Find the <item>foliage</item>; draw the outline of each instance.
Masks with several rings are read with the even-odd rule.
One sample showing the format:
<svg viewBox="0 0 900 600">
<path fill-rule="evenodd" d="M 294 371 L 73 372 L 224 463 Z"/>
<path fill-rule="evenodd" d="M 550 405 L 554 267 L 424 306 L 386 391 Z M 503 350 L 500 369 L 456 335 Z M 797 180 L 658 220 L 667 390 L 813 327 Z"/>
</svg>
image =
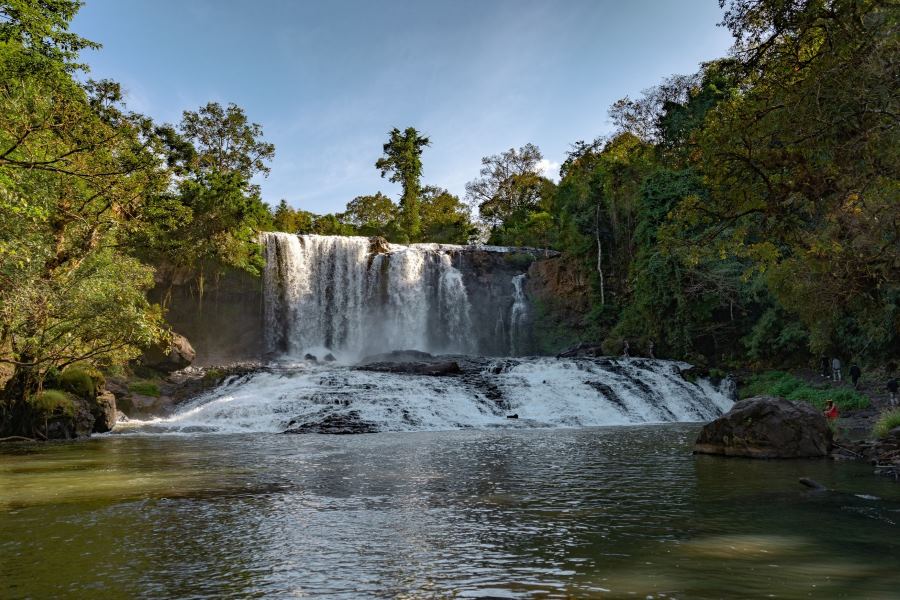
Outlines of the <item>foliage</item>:
<svg viewBox="0 0 900 600">
<path fill-rule="evenodd" d="M 6 13 L 5 37 L 0 43 L 0 282 L 0 307 L 2 346 L 9 349 L 0 361 L 14 365 L 15 373 L 7 385 L 7 394 L 18 398 L 37 388 L 48 371 L 77 362 L 113 364 L 137 355 L 140 348 L 162 334 L 160 312 L 149 305 L 144 294 L 152 283 L 152 270 L 120 252 L 129 220 L 140 213 L 147 195 L 161 190 L 167 181 L 158 159 L 161 148 L 148 119 L 125 110 L 119 88 L 115 83 L 89 81 L 82 85 L 73 78 L 69 51 L 79 45 L 70 38 L 61 42 L 60 50 L 35 52 L 33 32 L 44 30 L 46 43 L 51 44 L 60 14 L 65 17 L 72 3 L 15 3 L 25 11 Z"/>
<path fill-rule="evenodd" d="M 73 400 L 66 392 L 61 390 L 47 389 L 30 397 L 28 401 L 28 405 L 36 417 L 33 421 L 38 422 L 54 416 L 60 416 L 73 417 L 75 412 L 75 408 Z"/>
<path fill-rule="evenodd" d="M 90 372 L 86 369 L 80 368 L 76 366 L 71 366 L 63 371 L 58 378 L 58 383 L 59 387 L 74 394 L 79 397 L 88 400 L 93 400 L 97 395 L 98 388 L 96 383 Z"/>
<path fill-rule="evenodd" d="M 272 216 L 272 226 L 273 230 L 286 232 L 303 234 L 312 232 L 315 215 L 306 211 L 301 210 L 297 210 L 288 205 L 285 199 L 281 199 Z"/>
<path fill-rule="evenodd" d="M 467 244 L 477 237 L 478 230 L 472 222 L 468 207 L 456 196 L 444 189 L 433 186 L 426 186 L 422 190 L 420 209 L 422 228 L 422 239 L 427 242 L 453 244 Z"/>
<path fill-rule="evenodd" d="M 833 400 L 838 407 L 843 410 L 866 408 L 870 405 L 869 398 L 849 388 L 832 388 L 828 387 L 820 388 L 813 387 L 793 375 L 780 371 L 770 371 L 750 377 L 739 392 L 741 398 L 765 395 L 779 397 L 792 401 L 809 403 L 823 410 L 827 400 Z"/>
<path fill-rule="evenodd" d="M 896 427 L 900 427 L 900 409 L 896 409 L 888 410 L 881 414 L 873 429 L 873 435 L 878 438 L 886 437 L 889 432 Z"/>
<path fill-rule="evenodd" d="M 130 383 L 128 387 L 129 391 L 136 394 L 153 397 L 158 397 L 162 394 L 157 383 L 153 381 L 143 380 L 145 381 L 138 381 Z"/>
<path fill-rule="evenodd" d="M 399 205 L 401 230 L 407 241 L 420 241 L 421 231 L 420 200 L 422 168 L 421 156 L 424 148 L 430 145 L 430 140 L 412 127 L 408 127 L 402 132 L 396 127 L 389 132 L 389 141 L 383 145 L 383 156 L 376 161 L 375 167 L 380 170 L 382 178 L 390 173 L 389 181 L 402 184 L 402 193 Z"/>
</svg>

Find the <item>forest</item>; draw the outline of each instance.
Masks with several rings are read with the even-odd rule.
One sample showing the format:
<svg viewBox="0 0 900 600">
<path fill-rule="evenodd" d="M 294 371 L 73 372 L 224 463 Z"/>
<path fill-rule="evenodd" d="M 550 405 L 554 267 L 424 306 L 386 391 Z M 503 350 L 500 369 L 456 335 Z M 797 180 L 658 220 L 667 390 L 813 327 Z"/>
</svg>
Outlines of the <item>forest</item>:
<svg viewBox="0 0 900 600">
<path fill-rule="evenodd" d="M 373 168 L 403 189 L 396 200 L 378 191 L 349 200 L 343 213 L 316 215 L 282 202 L 268 207 L 253 179 L 266 174 L 276 149 L 240 106 L 215 103 L 185 110 L 179 124 L 158 123 L 127 108 L 119 83 L 92 79 L 79 53 L 100 46 L 68 29 L 82 3 L 75 0 L 5 0 L 0 3 L 0 358 L 8 401 L 29 397 L 71 365 L 102 369 L 128 362 L 169 335 L 164 308 L 148 301 L 148 293 L 168 271 L 189 270 L 199 283 L 228 268 L 261 274 L 260 231 L 382 236 L 393 242 L 481 243 L 554 249 L 589 281 L 591 310 L 567 337 L 573 341 L 603 341 L 611 350 L 627 339 L 640 352 L 653 342 L 657 355 L 711 365 L 790 366 L 816 362 L 819 356 L 840 354 L 866 365 L 883 365 L 900 358 L 900 85 L 898 6 L 889 0 L 722 0 L 723 22 L 735 39 L 729 55 L 702 65 L 696 73 L 673 75 L 635 98 L 624 97 L 608 109 L 615 131 L 602 137 L 574 141 L 555 182 L 540 172 L 541 151 L 533 143 L 485 157 L 462 198 L 427 182 L 422 153 L 435 141 L 413 127 L 391 129 Z"/>
</svg>

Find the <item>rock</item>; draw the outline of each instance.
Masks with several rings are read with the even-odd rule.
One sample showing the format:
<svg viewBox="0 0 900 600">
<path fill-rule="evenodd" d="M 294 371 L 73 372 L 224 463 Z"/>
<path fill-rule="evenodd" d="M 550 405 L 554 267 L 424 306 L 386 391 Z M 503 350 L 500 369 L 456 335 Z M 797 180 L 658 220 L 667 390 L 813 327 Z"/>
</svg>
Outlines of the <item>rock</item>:
<svg viewBox="0 0 900 600">
<path fill-rule="evenodd" d="M 518 414 L 512 414 L 505 417 L 508 419 L 517 419 L 519 418 Z"/>
<path fill-rule="evenodd" d="M 323 360 L 327 362 L 334 362 L 337 360 L 335 356 L 331 353 L 328 353 L 324 358 Z"/>
<path fill-rule="evenodd" d="M 456 361 L 436 361 L 434 362 L 376 362 L 357 367 L 362 370 L 403 374 L 409 374 L 435 376 L 444 376 L 460 374 L 462 370 Z"/>
<path fill-rule="evenodd" d="M 336 413 L 330 414 L 318 421 L 311 421 L 299 424 L 292 420 L 288 425 L 288 429 L 284 433 L 300 434 L 305 433 L 314 433 L 340 435 L 347 434 L 374 433 L 378 431 L 374 423 L 362 420 L 358 411 L 350 411 L 346 413 Z"/>
<path fill-rule="evenodd" d="M 118 419 L 117 414 L 116 399 L 114 394 L 107 390 L 103 390 L 97 397 L 91 407 L 91 412 L 94 418 L 93 433 L 104 433 L 110 431 L 115 425 Z"/>
<path fill-rule="evenodd" d="M 436 358 L 431 354 L 426 352 L 411 349 L 409 350 L 395 350 L 390 352 L 368 356 L 362 359 L 359 364 L 364 365 L 370 363 L 403 362 L 424 361 Z"/>
<path fill-rule="evenodd" d="M 384 254 L 390 252 L 390 243 L 384 237 L 378 236 L 373 236 L 369 238 L 369 250 L 370 254 Z"/>
<path fill-rule="evenodd" d="M 75 407 L 74 414 L 56 417 L 47 420 L 46 436 L 48 440 L 68 440 L 89 437 L 94 428 L 94 417 L 91 413 L 90 407 L 87 400 L 72 395 L 72 403 Z"/>
<path fill-rule="evenodd" d="M 147 349 L 142 358 L 142 363 L 146 366 L 164 372 L 176 371 L 190 366 L 194 359 L 196 354 L 188 339 L 181 335 L 173 332 L 168 345 L 159 344 Z"/>
<path fill-rule="evenodd" d="M 318 360 L 316 356 L 312 354 L 308 353 L 307 352 L 304 356 L 304 360 L 305 360 L 313 362 L 318 362 Z"/>
<path fill-rule="evenodd" d="M 600 343 L 580 343 L 557 354 L 557 358 L 590 357 L 598 357 L 605 356 Z"/>
<path fill-rule="evenodd" d="M 737 402 L 728 413 L 703 427 L 695 444 L 694 453 L 715 454 L 756 458 L 806 458 L 827 456 L 832 446 L 832 433 L 824 416 L 814 407 L 808 404 L 791 402 L 780 398 L 768 397 L 755 397 Z"/>
</svg>

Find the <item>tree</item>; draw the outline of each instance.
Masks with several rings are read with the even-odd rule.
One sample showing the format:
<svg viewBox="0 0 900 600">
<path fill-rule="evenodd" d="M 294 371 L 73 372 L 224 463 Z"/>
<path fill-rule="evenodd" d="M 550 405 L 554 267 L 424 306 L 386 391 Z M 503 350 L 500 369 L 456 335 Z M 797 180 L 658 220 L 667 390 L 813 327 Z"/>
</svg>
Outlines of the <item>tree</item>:
<svg viewBox="0 0 900 600">
<path fill-rule="evenodd" d="M 274 146 L 261 140 L 262 130 L 259 125 L 250 123 L 240 107 L 230 104 L 226 110 L 216 103 L 210 103 L 195 112 L 185 110 L 183 119 L 177 130 L 170 126 L 156 127 L 156 135 L 165 143 L 167 164 L 179 176 L 172 188 L 154 197 L 135 225 L 132 243 L 135 253 L 172 273 L 190 271 L 196 273 L 201 289 L 207 267 L 217 271 L 224 267 L 234 267 L 257 275 L 262 269 L 262 259 L 257 242 L 259 232 L 270 228 L 272 215 L 261 199 L 259 187 L 249 181 L 257 173 L 268 173 L 266 162 L 274 157 Z"/>
<path fill-rule="evenodd" d="M 275 146 L 262 140 L 263 131 L 259 124 L 249 122 L 242 108 L 231 102 L 225 109 L 219 103 L 211 102 L 196 111 L 184 111 L 179 130 L 184 139 L 192 143 L 195 149 L 191 169 L 200 174 L 237 172 L 248 181 L 256 174 L 268 175 L 270 169 L 266 163 L 274 158 Z"/>
<path fill-rule="evenodd" d="M 543 157 L 537 146 L 529 143 L 521 147 L 518 151 L 512 148 L 503 153 L 482 158 L 481 177 L 466 184 L 467 198 L 472 205 L 477 208 L 481 219 L 490 227 L 495 227 L 508 220 L 517 212 L 526 212 L 538 208 L 542 184 L 544 180 L 539 171 L 538 166 Z"/>
<path fill-rule="evenodd" d="M 316 216 L 309 212 L 295 209 L 288 205 L 285 199 L 281 199 L 272 216 L 272 226 L 275 231 L 281 231 L 291 233 L 300 234 L 311 233 L 313 228 L 313 221 Z"/>
<path fill-rule="evenodd" d="M 433 186 L 426 186 L 422 191 L 421 211 L 422 225 L 422 237 L 424 241 L 436 243 L 457 244 L 468 244 L 477 236 L 478 231 L 471 220 L 469 209 L 458 197 L 441 188 Z"/>
<path fill-rule="evenodd" d="M 371 236 L 383 236 L 394 242 L 400 233 L 397 223 L 399 210 L 392 200 L 378 191 L 375 195 L 358 196 L 348 203 L 341 219 L 346 223 L 353 226 L 360 235 Z"/>
<path fill-rule="evenodd" d="M 419 211 L 420 182 L 422 174 L 422 165 L 421 156 L 424 148 L 430 145 L 430 140 L 412 127 L 408 127 L 402 132 L 396 127 L 389 132 L 389 141 L 383 145 L 383 156 L 376 161 L 375 165 L 384 177 L 390 173 L 389 181 L 402 184 L 402 193 L 399 205 L 402 228 L 409 241 L 419 241 L 421 232 L 421 220 Z"/>
<path fill-rule="evenodd" d="M 819 353 L 837 346 L 854 353 L 896 353 L 900 342 L 900 312 L 897 307 L 900 255 L 900 182 L 899 128 L 900 101 L 893 83 L 900 78 L 900 66 L 894 58 L 900 51 L 896 5 L 879 0 L 848 0 L 844 2 L 786 2 L 782 0 L 738 0 L 729 3 L 724 21 L 736 38 L 733 73 L 742 93 L 731 95 L 711 109 L 697 137 L 697 158 L 711 192 L 707 201 L 687 198 L 676 207 L 666 237 L 689 261 L 698 262 L 709 256 L 736 257 L 748 263 L 752 275 L 763 273 L 775 298 L 809 328 L 811 349 Z"/>
<path fill-rule="evenodd" d="M 40 387 L 48 372 L 79 361 L 100 365 L 121 364 L 163 335 L 161 313 L 147 302 L 145 292 L 152 283 L 152 270 L 122 252 L 129 224 L 143 209 L 147 198 L 163 190 L 168 181 L 159 159 L 163 149 L 148 119 L 125 110 L 118 85 L 108 81 L 79 84 L 72 76 L 78 49 L 94 45 L 65 31 L 79 4 L 71 2 L 16 2 L 3 5 L 0 38 L 0 323 L 0 363 L 11 364 L 15 370 L 4 391 L 6 401 L 0 409 L 0 421 L 9 422 Z"/>
</svg>

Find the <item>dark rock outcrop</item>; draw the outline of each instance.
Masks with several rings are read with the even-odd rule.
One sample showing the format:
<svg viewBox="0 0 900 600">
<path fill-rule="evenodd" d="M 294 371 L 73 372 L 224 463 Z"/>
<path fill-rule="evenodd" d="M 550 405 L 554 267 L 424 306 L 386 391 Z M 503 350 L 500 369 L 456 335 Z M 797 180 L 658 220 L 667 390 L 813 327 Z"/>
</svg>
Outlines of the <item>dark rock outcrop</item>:
<svg viewBox="0 0 900 600">
<path fill-rule="evenodd" d="M 91 408 L 91 412 L 94 419 L 93 428 L 93 433 L 104 433 L 109 431 L 114 427 L 117 420 L 117 412 L 116 399 L 114 394 L 107 390 L 103 390 L 96 398 Z"/>
<path fill-rule="evenodd" d="M 832 434 L 824 416 L 813 406 L 772 397 L 756 397 L 737 402 L 729 412 L 703 427 L 695 444 L 694 453 L 715 454 L 756 458 L 807 458 L 827 456 L 832 446 Z"/>
<path fill-rule="evenodd" d="M 378 431 L 377 427 L 372 423 L 362 419 L 358 411 L 351 411 L 345 414 L 330 414 L 317 421 L 311 421 L 299 424 L 292 420 L 288 425 L 288 429 L 284 433 L 300 434 L 305 433 L 331 434 L 336 435 L 368 433 L 374 433 Z"/>
<path fill-rule="evenodd" d="M 375 362 L 356 367 L 361 370 L 392 373 L 437 376 L 459 375 L 462 371 L 457 361 L 431 361 L 429 362 Z"/>
<path fill-rule="evenodd" d="M 146 350 L 142 359 L 143 365 L 162 372 L 170 372 L 179 370 L 190 366 L 196 357 L 196 353 L 188 339 L 178 333 L 172 333 L 171 338 L 168 344 L 158 344 Z"/>
</svg>

